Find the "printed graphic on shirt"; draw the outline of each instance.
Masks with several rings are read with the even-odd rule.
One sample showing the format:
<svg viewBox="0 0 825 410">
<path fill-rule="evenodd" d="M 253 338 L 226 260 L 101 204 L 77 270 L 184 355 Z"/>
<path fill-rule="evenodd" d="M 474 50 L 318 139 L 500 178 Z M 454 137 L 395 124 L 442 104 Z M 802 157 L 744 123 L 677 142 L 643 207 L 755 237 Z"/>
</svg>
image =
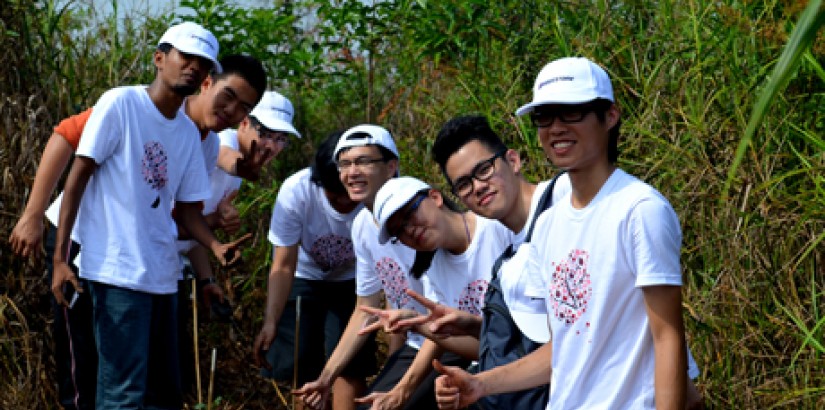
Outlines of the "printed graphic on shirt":
<svg viewBox="0 0 825 410">
<path fill-rule="evenodd" d="M 399 309 L 408 307 L 411 299 L 405 292 L 409 285 L 407 278 L 400 266 L 395 260 L 389 257 L 384 257 L 375 262 L 375 270 L 381 280 L 383 289 L 386 297 L 392 306 Z"/>
<path fill-rule="evenodd" d="M 489 283 L 487 280 L 479 279 L 468 284 L 462 291 L 459 297 L 458 304 L 457 303 L 458 309 L 478 316 L 481 316 L 481 309 L 484 304 L 484 297 Z"/>
<path fill-rule="evenodd" d="M 592 286 L 590 274 L 588 270 L 589 253 L 583 250 L 575 249 L 568 254 L 568 259 L 558 264 L 553 263 L 554 267 L 551 277 L 549 292 L 550 301 L 555 317 L 569 325 L 574 324 L 586 312 L 589 301 L 592 295 Z"/>
<path fill-rule="evenodd" d="M 313 243 L 308 253 L 320 268 L 327 271 L 337 267 L 351 264 L 355 261 L 355 256 L 351 239 L 346 237 L 333 234 L 328 234 L 317 238 Z"/>
<path fill-rule="evenodd" d="M 162 144 L 156 141 L 151 141 L 144 144 L 144 155 L 142 161 L 142 172 L 145 182 L 151 186 L 153 190 L 160 191 L 168 183 L 167 164 L 168 157 Z M 160 197 L 158 196 L 150 207 L 155 208 L 159 205 Z"/>
</svg>

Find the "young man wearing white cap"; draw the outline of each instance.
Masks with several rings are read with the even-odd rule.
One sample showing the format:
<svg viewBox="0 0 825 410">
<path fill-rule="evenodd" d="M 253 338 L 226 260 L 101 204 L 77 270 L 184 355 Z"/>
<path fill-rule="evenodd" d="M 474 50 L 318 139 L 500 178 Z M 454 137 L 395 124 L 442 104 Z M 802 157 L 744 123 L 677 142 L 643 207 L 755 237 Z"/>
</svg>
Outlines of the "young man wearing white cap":
<svg viewBox="0 0 825 410">
<path fill-rule="evenodd" d="M 300 138 L 299 134 L 292 124 L 293 111 L 291 102 L 276 91 L 262 91 L 262 98 L 240 122 L 237 130 L 231 129 L 222 129 L 216 136 L 216 150 L 212 164 L 208 169 L 211 196 L 203 203 L 203 212 L 210 227 L 222 229 L 233 234 L 240 226 L 240 221 L 237 211 L 231 203 L 238 193 L 243 179 L 254 181 L 258 179 L 262 169 L 289 144 L 290 135 Z M 188 255 L 202 287 L 215 283 L 208 260 L 208 252 L 193 241 L 189 240 L 180 242 L 179 247 Z M 220 291 L 215 287 L 214 292 Z"/>
<path fill-rule="evenodd" d="M 194 122 L 201 134 L 201 143 L 206 169 L 214 168 L 217 162 L 220 145 L 217 133 L 227 126 L 239 123 L 255 105 L 266 88 L 266 74 L 260 62 L 255 58 L 243 55 L 229 55 L 220 59 L 221 73 L 212 72 L 202 83 L 198 94 L 187 98 L 180 110 Z M 51 263 L 60 203 L 59 197 L 46 211 L 48 200 L 78 145 L 84 127 L 92 112 L 91 108 L 79 114 L 66 118 L 56 126 L 43 153 L 26 207 L 10 237 L 13 250 L 23 257 L 39 255 L 39 244 L 43 237 L 43 216 L 47 217 L 49 221 L 45 243 L 49 282 L 51 283 Z M 92 309 L 89 294 L 80 294 L 72 308 L 67 309 L 55 304 L 53 329 L 55 344 L 55 357 L 59 402 L 66 409 L 94 409 L 95 389 L 97 378 L 97 355 L 92 328 Z M 227 197 L 212 212 L 204 208 L 208 223 L 214 229 L 227 229 L 237 225 L 237 212 Z M 223 292 L 218 285 L 203 286 L 204 294 L 210 296 L 206 300 L 223 297 Z M 211 268 L 199 271 L 199 277 L 208 281 L 212 277 Z M 203 257 L 208 266 L 208 254 L 202 247 Z M 73 243 L 73 253 L 80 249 Z"/>
<path fill-rule="evenodd" d="M 420 280 L 411 275 L 416 257 L 416 252 L 400 243 L 378 243 L 379 230 L 372 212 L 376 194 L 385 183 L 398 175 L 398 150 L 389 131 L 376 125 L 364 124 L 346 130 L 335 148 L 334 157 L 337 163 L 340 178 L 351 200 L 365 204 L 365 208 L 354 219 L 351 234 L 356 260 L 356 306 L 380 307 L 386 298 L 387 306 L 425 311 L 422 307 L 405 294 L 406 288 L 423 291 Z M 296 392 L 309 407 L 316 409 L 324 408 L 334 384 L 347 366 L 356 363 L 353 359 L 372 336 L 358 334 L 371 315 L 359 309 L 355 309 L 339 342 L 317 380 L 305 384 Z M 398 360 L 398 355 L 414 357 L 423 342 L 422 336 L 410 334 L 405 343 L 391 340 L 391 356 L 384 368 Z M 342 397 L 335 385 L 333 409 L 354 408 L 353 398 L 361 395 L 364 391 L 363 385 Z M 414 407 L 416 398 L 409 399 Z"/>
<path fill-rule="evenodd" d="M 208 196 L 208 186 L 198 130 L 193 122 L 179 111 L 185 97 L 197 90 L 212 68 L 220 72 L 217 41 L 209 31 L 194 23 L 183 23 L 166 30 L 153 57 L 157 75 L 149 86 L 120 87 L 107 91 L 97 103 L 85 126 L 67 182 L 61 207 L 54 256 L 54 273 L 52 291 L 58 303 L 68 306 L 63 292 L 68 288 L 90 292 L 93 304 L 95 337 L 98 349 L 97 408 L 181 408 L 181 398 L 177 356 L 176 293 L 180 267 L 175 245 L 176 233 L 169 223 L 173 202 L 177 210 L 176 220 L 196 239 L 207 246 L 221 263 L 237 258 L 237 243 L 221 244 L 211 233 L 199 210 L 199 202 Z M 83 249 L 79 270 L 87 285 L 84 290 L 69 266 L 67 251 L 73 227 Z"/>
<path fill-rule="evenodd" d="M 666 199 L 653 188 L 615 167 L 620 120 L 609 78 L 602 68 L 584 58 L 565 58 L 548 63 L 536 79 L 533 102 L 518 109 L 517 115 L 530 114 L 546 154 L 556 166 L 568 172 L 573 190 L 542 215 L 536 223 L 526 265 L 533 280 L 526 294 L 544 299 L 550 316 L 551 342 L 518 361 L 472 376 L 457 368 L 440 368 L 446 373 L 436 381 L 440 409 L 460 408 L 487 395 L 515 391 L 552 381 L 548 409 L 585 408 L 633 408 L 684 409 L 686 396 L 687 357 L 681 308 L 680 232 L 678 219 Z"/>
<path fill-rule="evenodd" d="M 361 204 L 350 199 L 338 176 L 338 170 L 332 156 L 341 132 L 334 132 L 328 136 L 317 149 L 312 166 L 293 174 L 283 182 L 273 208 L 269 234 L 269 239 L 273 246 L 272 264 L 267 285 L 267 299 L 263 324 L 253 346 L 253 358 L 264 376 L 280 381 L 292 380 L 297 362 L 297 382 L 301 384 L 318 377 L 328 356 L 337 344 L 355 305 L 355 257 L 350 233 L 354 219 L 363 208 Z M 360 349 L 352 364 L 345 369 L 333 388 L 337 402 L 352 402 L 355 394 L 375 368 L 375 344 L 371 343 Z M 300 314 L 299 334 L 295 335 L 298 310 Z M 296 343 L 298 347 L 298 358 L 294 357 Z"/>
</svg>

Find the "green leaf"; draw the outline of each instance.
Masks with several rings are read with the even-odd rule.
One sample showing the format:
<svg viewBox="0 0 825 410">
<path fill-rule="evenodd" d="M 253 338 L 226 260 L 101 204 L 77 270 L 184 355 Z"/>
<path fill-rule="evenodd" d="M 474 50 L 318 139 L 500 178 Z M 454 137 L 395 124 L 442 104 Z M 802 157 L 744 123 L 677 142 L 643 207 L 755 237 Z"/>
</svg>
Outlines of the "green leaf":
<svg viewBox="0 0 825 410">
<path fill-rule="evenodd" d="M 767 112 L 775 96 L 785 87 L 814 40 L 818 31 L 825 22 L 825 13 L 822 9 L 822 0 L 812 0 L 802 14 L 799 21 L 792 34 L 779 59 L 772 75 L 762 91 L 754 107 L 743 136 L 738 146 L 731 166 L 728 171 L 727 179 L 721 197 L 722 202 L 726 202 L 729 190 L 738 168 L 744 158 L 745 152 L 750 145 L 756 132 Z"/>
</svg>

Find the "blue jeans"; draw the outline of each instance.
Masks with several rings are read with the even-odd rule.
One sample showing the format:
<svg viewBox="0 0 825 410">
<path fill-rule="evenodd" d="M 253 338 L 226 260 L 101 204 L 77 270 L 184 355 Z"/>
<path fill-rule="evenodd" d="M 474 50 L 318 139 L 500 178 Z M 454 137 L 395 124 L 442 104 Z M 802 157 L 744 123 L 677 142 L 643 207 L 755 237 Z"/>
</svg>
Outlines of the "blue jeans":
<svg viewBox="0 0 825 410">
<path fill-rule="evenodd" d="M 117 409 L 182 409 L 182 400 L 178 362 L 177 321 L 177 302 L 175 294 L 156 295 L 108 285 L 99 282 L 87 281 L 94 306 L 94 327 L 99 359 L 96 403 L 98 409 L 112 410 Z"/>
</svg>

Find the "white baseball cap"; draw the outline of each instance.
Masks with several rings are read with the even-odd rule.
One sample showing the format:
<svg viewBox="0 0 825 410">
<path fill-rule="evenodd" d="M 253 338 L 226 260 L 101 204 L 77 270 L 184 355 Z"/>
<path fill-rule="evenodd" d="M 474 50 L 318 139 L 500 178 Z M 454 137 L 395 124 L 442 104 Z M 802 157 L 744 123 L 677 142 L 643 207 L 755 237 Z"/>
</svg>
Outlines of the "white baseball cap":
<svg viewBox="0 0 825 410">
<path fill-rule="evenodd" d="M 270 130 L 286 132 L 294 135 L 299 138 L 301 137 L 300 133 L 293 127 L 294 110 L 291 101 L 279 93 L 274 91 L 266 91 L 260 101 L 254 108 L 249 115 L 254 117 L 265 127 Z"/>
<path fill-rule="evenodd" d="M 519 116 L 530 113 L 537 106 L 548 104 L 581 104 L 600 98 L 615 102 L 611 82 L 605 70 L 588 59 L 581 57 L 568 57 L 555 60 L 545 65 L 538 75 L 533 88 L 533 101 L 519 108 L 515 113 Z"/>
<path fill-rule="evenodd" d="M 526 296 L 526 289 L 535 283 L 531 278 L 528 269 L 525 269 L 531 248 L 528 244 L 523 244 L 513 256 L 502 264 L 498 273 L 501 281 L 502 295 L 511 315 L 519 329 L 529 338 L 538 343 L 547 343 L 550 339 L 550 333 L 545 299 Z"/>
<path fill-rule="evenodd" d="M 210 60 L 214 66 L 214 72 L 219 73 L 223 70 L 217 58 L 219 51 L 219 45 L 215 36 L 208 30 L 196 23 L 192 22 L 184 22 L 168 28 L 161 38 L 158 44 L 168 43 L 181 52 L 187 54 L 199 56 Z"/>
<path fill-rule="evenodd" d="M 341 151 L 347 148 L 371 145 L 378 145 L 390 150 L 396 157 L 400 157 L 393 139 L 389 131 L 382 127 L 370 124 L 363 124 L 351 128 L 342 135 L 335 148 L 333 154 L 333 159 L 337 161 L 338 156 Z"/>
<path fill-rule="evenodd" d="M 387 223 L 394 213 L 403 207 L 416 196 L 419 192 L 431 189 L 429 185 L 416 178 L 407 176 L 389 179 L 380 189 L 376 195 L 373 210 L 374 216 L 378 222 L 380 231 L 378 240 L 380 244 L 386 243 L 391 237 L 387 229 Z"/>
</svg>

